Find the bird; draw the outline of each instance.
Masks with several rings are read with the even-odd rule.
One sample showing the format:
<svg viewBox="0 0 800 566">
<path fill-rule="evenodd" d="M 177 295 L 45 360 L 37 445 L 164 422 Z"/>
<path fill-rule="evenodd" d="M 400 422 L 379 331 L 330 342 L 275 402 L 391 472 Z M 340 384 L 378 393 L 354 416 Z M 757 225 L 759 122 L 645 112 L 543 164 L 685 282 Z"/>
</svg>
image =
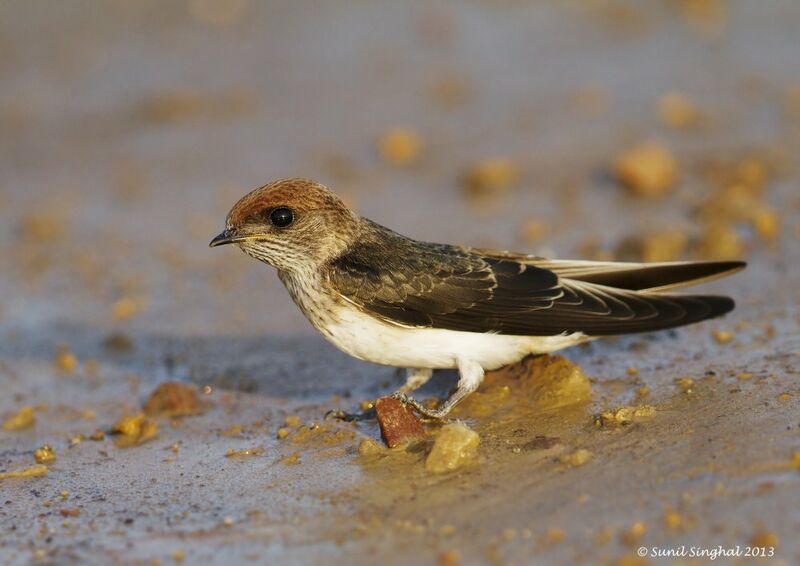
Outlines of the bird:
<svg viewBox="0 0 800 566">
<path fill-rule="evenodd" d="M 548 259 L 526 254 L 414 240 L 358 215 L 327 187 L 307 178 L 286 178 L 259 187 L 241 198 L 228 213 L 224 231 L 212 239 L 209 246 L 235 245 L 246 254 L 275 268 L 290 296 L 311 324 L 339 349 L 360 360 L 406 369 L 406 382 L 391 396 L 414 408 L 423 418 L 442 419 L 481 384 L 486 372 L 516 362 L 528 356 L 549 353 L 601 337 L 669 329 L 724 315 L 734 309 L 734 300 L 725 296 L 672 293 L 677 289 L 723 277 L 746 267 L 742 261 L 696 261 L 645 263 Z M 410 395 L 429 380 L 436 369 L 458 369 L 459 377 L 455 391 L 435 408 L 425 406 Z"/>
</svg>

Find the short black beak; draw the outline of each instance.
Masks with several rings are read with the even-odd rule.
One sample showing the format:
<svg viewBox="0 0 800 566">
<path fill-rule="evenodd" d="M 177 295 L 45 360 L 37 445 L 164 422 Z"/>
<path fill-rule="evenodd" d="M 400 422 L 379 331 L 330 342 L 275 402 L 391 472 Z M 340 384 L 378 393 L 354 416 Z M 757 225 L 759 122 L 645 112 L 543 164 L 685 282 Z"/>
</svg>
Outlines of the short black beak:
<svg viewBox="0 0 800 566">
<path fill-rule="evenodd" d="M 227 229 L 212 239 L 208 246 L 215 247 L 232 243 L 235 241 L 235 235 L 232 230 Z"/>
</svg>

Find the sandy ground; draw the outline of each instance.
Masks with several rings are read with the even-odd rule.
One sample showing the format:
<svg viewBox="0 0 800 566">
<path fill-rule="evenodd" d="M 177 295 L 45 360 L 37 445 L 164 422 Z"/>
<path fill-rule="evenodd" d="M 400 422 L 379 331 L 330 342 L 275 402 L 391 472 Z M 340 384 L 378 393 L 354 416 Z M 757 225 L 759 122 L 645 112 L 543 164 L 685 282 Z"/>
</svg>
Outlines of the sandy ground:
<svg viewBox="0 0 800 566">
<path fill-rule="evenodd" d="M 800 51 L 798 2 L 476 2 L 461 3 L 187 1 L 16 1 L 0 3 L 0 416 L 4 422 L 29 406 L 36 422 L 17 430 L 0 430 L 0 473 L 35 467 L 34 450 L 48 443 L 57 454 L 46 475 L 0 479 L 0 559 L 1 563 L 274 563 L 568 564 L 709 563 L 709 558 L 690 559 L 691 549 L 774 547 L 773 558 L 722 557 L 716 563 L 794 564 L 800 562 L 800 268 Z M 588 377 L 592 398 L 580 403 L 546 371 L 513 369 L 493 377 L 455 412 L 482 438 L 477 458 L 452 473 L 430 474 L 423 463 L 439 428 L 429 426 L 430 441 L 366 456 L 358 451 L 365 438 L 380 439 L 376 423 L 340 424 L 321 420 L 331 407 L 353 408 L 398 386 L 396 371 L 350 359 L 313 332 L 271 271 L 232 249 L 207 249 L 237 197 L 270 179 L 298 175 L 314 177 L 336 189 L 364 215 L 414 237 L 570 257 L 683 258 L 740 256 L 751 262 L 746 272 L 703 289 L 733 295 L 740 306 L 727 318 L 672 332 L 604 341 L 563 352 Z M 201 415 L 181 418 L 153 417 L 158 435 L 139 445 L 121 449 L 107 432 L 122 416 L 137 414 L 156 385 L 167 380 L 195 384 L 203 400 Z M 678 166 L 660 197 L 636 196 L 610 174 L 618 157 L 647 140 L 656 140 Z M 491 157 L 510 162 L 509 187 L 486 185 L 486 196 L 463 192 L 465 171 Z M 381 158 L 377 140 L 398 125 L 412 129 L 425 144 L 400 167 L 396 147 Z M 423 390 L 423 398 L 445 395 L 456 376 L 446 371 Z M 685 558 L 636 557 L 638 547 L 681 550 Z M 662 155 L 656 157 L 656 185 L 665 177 Z"/>
</svg>

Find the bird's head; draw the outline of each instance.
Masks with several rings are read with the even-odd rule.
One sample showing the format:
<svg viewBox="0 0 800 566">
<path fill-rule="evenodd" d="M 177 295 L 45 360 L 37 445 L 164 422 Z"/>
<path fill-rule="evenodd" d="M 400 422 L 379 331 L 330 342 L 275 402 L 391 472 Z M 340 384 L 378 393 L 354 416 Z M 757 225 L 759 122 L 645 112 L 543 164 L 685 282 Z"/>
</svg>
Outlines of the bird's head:
<svg viewBox="0 0 800 566">
<path fill-rule="evenodd" d="M 334 193 L 324 186 L 311 180 L 299 178 L 290 178 L 272 182 L 249 193 L 236 203 L 227 216 L 225 230 L 210 242 L 211 247 L 227 244 L 235 244 L 245 253 L 282 271 L 292 273 L 315 267 L 336 256 L 349 246 L 357 234 L 359 219 Z"/>
</svg>

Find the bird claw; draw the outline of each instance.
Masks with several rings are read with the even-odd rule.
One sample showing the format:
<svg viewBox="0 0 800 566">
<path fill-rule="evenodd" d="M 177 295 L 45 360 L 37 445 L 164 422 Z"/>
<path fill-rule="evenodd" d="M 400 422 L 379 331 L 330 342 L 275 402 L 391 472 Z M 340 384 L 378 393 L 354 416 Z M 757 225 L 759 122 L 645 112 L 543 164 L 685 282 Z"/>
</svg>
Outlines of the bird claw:
<svg viewBox="0 0 800 566">
<path fill-rule="evenodd" d="M 428 408 L 412 397 L 404 393 L 397 392 L 391 395 L 391 398 L 397 400 L 406 405 L 411 407 L 422 416 L 428 419 L 439 421 L 443 420 L 449 411 L 450 410 L 432 409 Z"/>
<path fill-rule="evenodd" d="M 449 412 L 449 408 L 445 405 L 442 409 L 430 409 L 414 398 L 402 392 L 395 392 L 390 397 L 410 407 L 426 420 L 443 421 Z M 324 416 L 325 420 L 331 419 L 349 422 L 358 422 L 377 418 L 377 410 L 373 407 L 365 411 L 356 413 L 350 413 L 340 409 L 329 410 Z"/>
</svg>

